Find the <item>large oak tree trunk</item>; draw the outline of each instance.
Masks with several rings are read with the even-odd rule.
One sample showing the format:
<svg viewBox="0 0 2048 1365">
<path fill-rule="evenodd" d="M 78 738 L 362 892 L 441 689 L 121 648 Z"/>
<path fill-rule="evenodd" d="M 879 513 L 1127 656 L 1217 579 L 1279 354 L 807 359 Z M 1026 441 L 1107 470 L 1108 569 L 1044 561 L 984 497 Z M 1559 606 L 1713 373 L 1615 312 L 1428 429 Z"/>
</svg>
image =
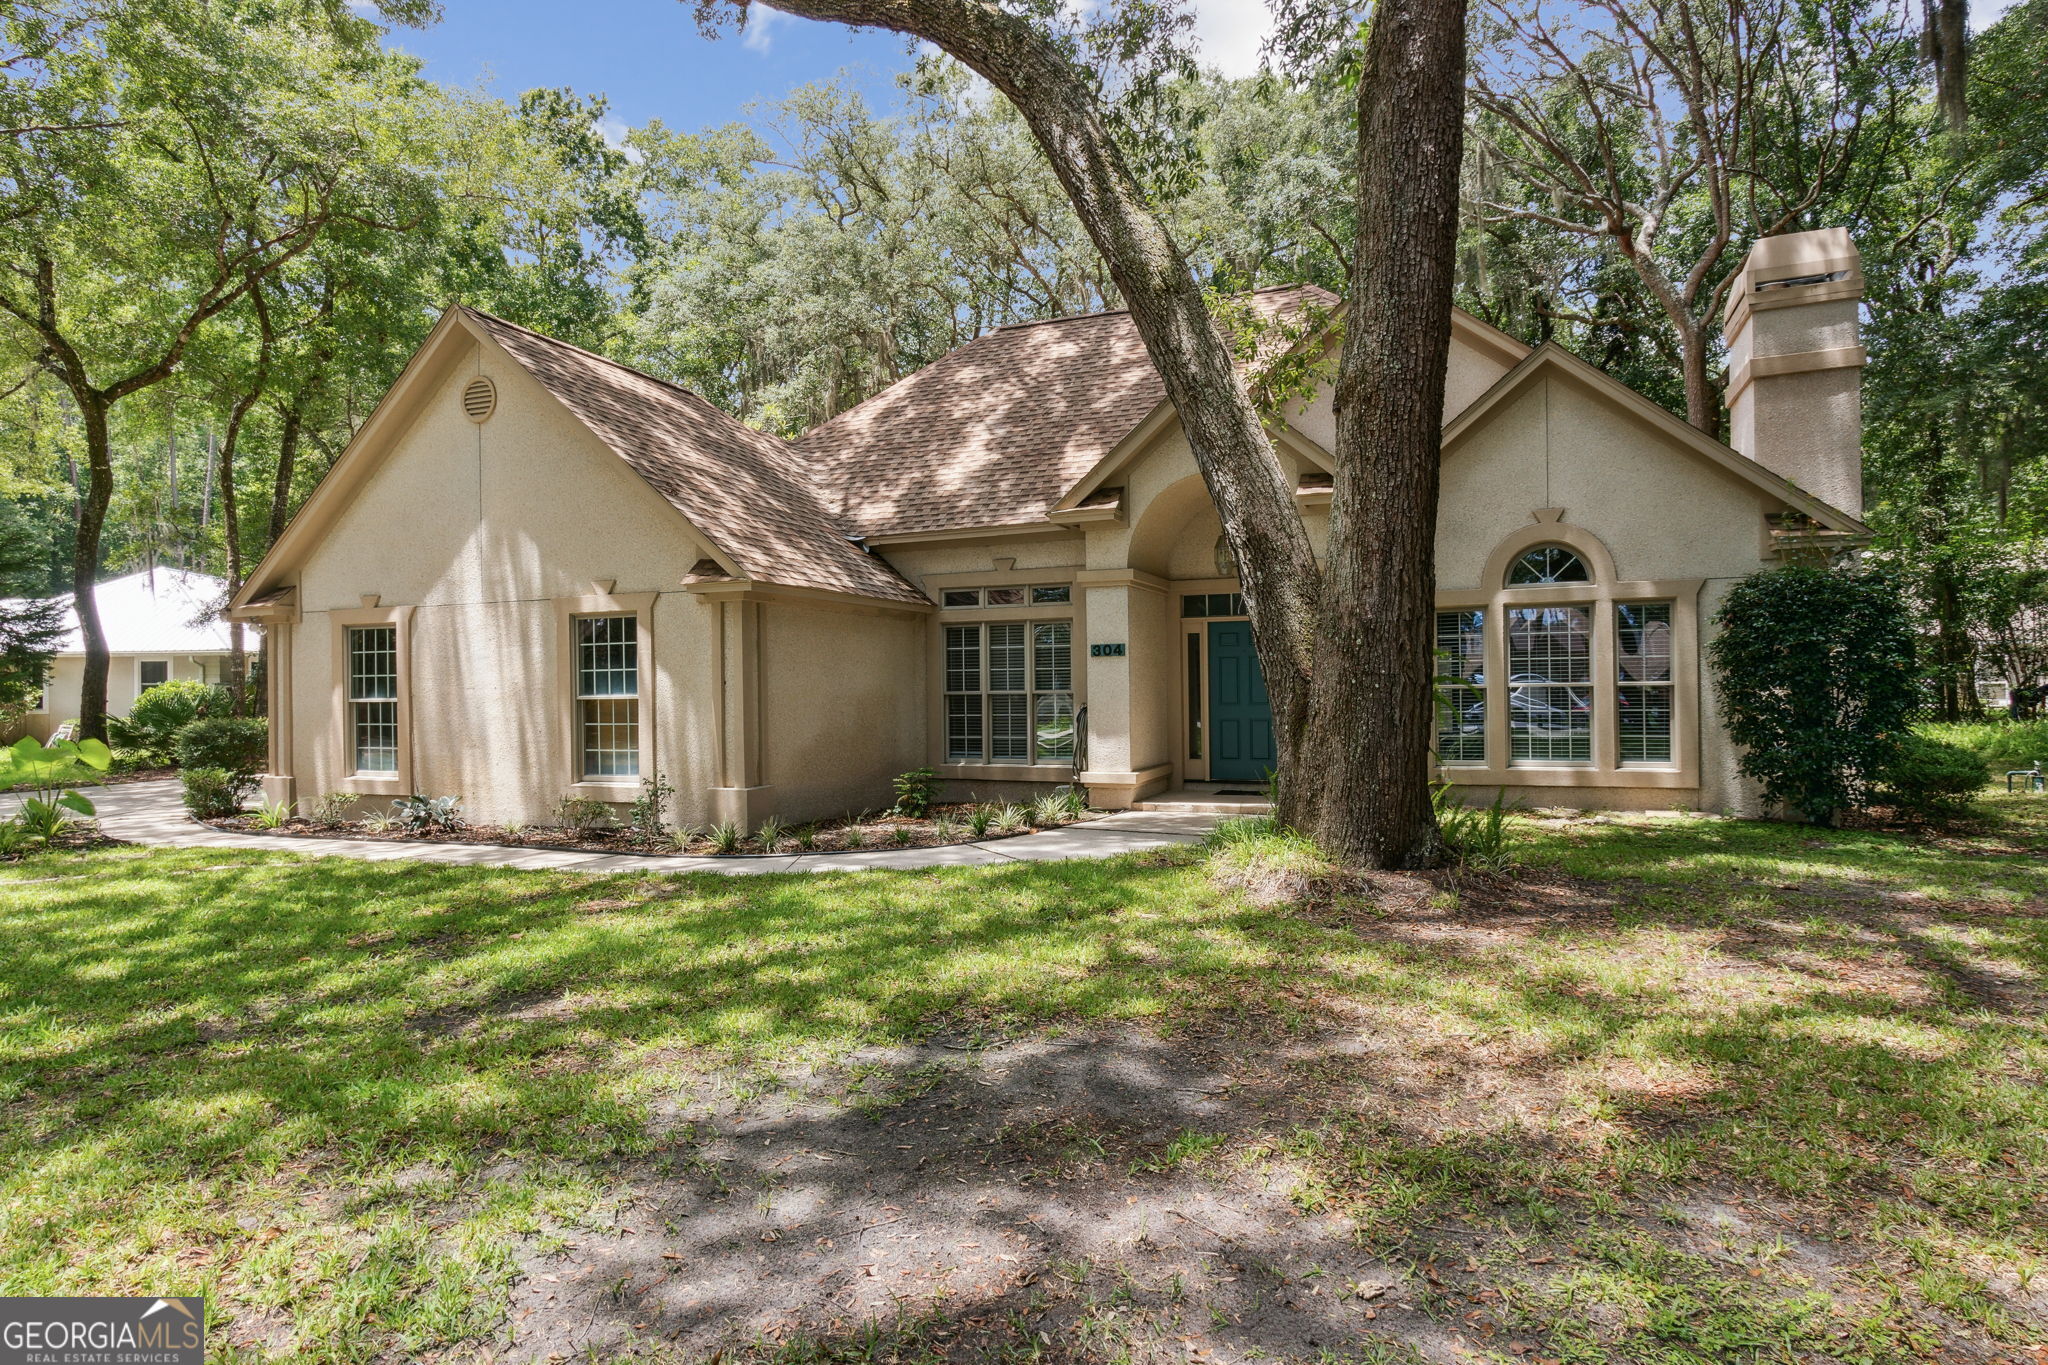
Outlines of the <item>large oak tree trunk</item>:
<svg viewBox="0 0 2048 1365">
<path fill-rule="evenodd" d="M 1465 0 L 1381 0 L 1373 21 L 1359 93 L 1357 220 L 1349 312 L 1335 393 L 1337 453 L 1327 574 L 1316 640 L 1310 727 L 1315 749 L 1282 790 L 1282 816 L 1341 860 L 1376 867 L 1425 867 L 1442 856 L 1429 795 L 1433 725 L 1434 548 L 1463 126 Z"/>
</svg>

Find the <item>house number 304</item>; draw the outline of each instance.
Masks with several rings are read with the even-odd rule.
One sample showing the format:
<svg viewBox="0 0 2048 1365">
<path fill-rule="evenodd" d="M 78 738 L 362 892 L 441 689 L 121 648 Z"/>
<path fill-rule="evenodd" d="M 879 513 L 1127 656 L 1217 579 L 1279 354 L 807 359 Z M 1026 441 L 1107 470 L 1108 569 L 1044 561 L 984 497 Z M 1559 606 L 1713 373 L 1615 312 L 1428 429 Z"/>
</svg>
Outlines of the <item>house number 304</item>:
<svg viewBox="0 0 2048 1365">
<path fill-rule="evenodd" d="M 1123 657 L 1126 653 L 1126 647 L 1124 643 L 1095 643 L 1090 646 L 1091 657 Z"/>
</svg>

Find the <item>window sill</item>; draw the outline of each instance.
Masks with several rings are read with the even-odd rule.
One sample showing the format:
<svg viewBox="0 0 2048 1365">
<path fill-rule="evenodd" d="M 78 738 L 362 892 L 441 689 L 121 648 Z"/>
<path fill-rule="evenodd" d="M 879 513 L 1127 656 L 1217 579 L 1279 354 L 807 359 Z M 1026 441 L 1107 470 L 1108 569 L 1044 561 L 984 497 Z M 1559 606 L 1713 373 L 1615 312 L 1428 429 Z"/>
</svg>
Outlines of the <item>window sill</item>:
<svg viewBox="0 0 2048 1365">
<path fill-rule="evenodd" d="M 1701 783 L 1696 773 L 1673 767 L 1640 767 L 1596 768 L 1589 765 L 1513 766 L 1504 769 L 1480 765 L 1450 764 L 1437 766 L 1442 780 L 1464 785 L 1493 785 L 1542 787 L 1621 788 L 1697 788 Z"/>
<path fill-rule="evenodd" d="M 997 780 L 1055 782 L 1071 781 L 1074 771 L 1071 764 L 988 764 L 947 763 L 939 765 L 938 772 L 941 779 L 964 780 Z"/>
<path fill-rule="evenodd" d="M 410 795 L 409 789 L 398 774 L 379 775 L 352 774 L 341 779 L 340 790 L 366 795 L 393 796 Z"/>
<path fill-rule="evenodd" d="M 605 780 L 585 780 L 572 783 L 568 789 L 568 795 L 580 799 L 591 799 L 613 803 L 631 802 L 642 794 L 642 785 L 639 778 L 624 782 Z"/>
</svg>

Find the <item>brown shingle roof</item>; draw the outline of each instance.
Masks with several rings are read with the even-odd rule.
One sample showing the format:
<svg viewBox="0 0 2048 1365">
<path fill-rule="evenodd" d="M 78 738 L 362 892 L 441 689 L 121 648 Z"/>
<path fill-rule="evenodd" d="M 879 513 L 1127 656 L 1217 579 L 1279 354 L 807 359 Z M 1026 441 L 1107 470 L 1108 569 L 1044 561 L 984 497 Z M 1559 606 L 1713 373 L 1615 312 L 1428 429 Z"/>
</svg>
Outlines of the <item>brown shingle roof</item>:
<svg viewBox="0 0 2048 1365">
<path fill-rule="evenodd" d="M 1159 406 L 1165 392 L 1129 314 L 1121 311 L 1003 327 L 968 343 L 801 437 L 794 445 L 848 530 L 863 536 L 1040 522 L 1062 495 Z M 1267 316 L 1294 312 L 1306 303 L 1335 304 L 1336 297 L 1310 285 L 1258 291 L 1251 300 Z"/>
<path fill-rule="evenodd" d="M 736 421 L 694 393 L 480 311 L 463 311 L 673 506 L 747 577 L 763 582 L 923 604 L 929 600 L 881 561 L 848 542 L 785 442 Z"/>
</svg>

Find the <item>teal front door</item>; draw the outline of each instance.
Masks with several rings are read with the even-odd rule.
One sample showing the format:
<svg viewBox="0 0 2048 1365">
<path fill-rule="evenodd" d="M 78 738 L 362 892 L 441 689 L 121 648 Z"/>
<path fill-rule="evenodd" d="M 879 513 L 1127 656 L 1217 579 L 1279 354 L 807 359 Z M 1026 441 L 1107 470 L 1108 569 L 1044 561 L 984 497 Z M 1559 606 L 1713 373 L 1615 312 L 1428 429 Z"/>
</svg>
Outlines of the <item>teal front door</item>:
<svg viewBox="0 0 2048 1365">
<path fill-rule="evenodd" d="M 1270 707 L 1248 621 L 1215 621 L 1208 625 L 1210 692 L 1209 730 L 1210 734 L 1209 779 L 1216 781 L 1262 782 L 1275 763 Z"/>
</svg>

